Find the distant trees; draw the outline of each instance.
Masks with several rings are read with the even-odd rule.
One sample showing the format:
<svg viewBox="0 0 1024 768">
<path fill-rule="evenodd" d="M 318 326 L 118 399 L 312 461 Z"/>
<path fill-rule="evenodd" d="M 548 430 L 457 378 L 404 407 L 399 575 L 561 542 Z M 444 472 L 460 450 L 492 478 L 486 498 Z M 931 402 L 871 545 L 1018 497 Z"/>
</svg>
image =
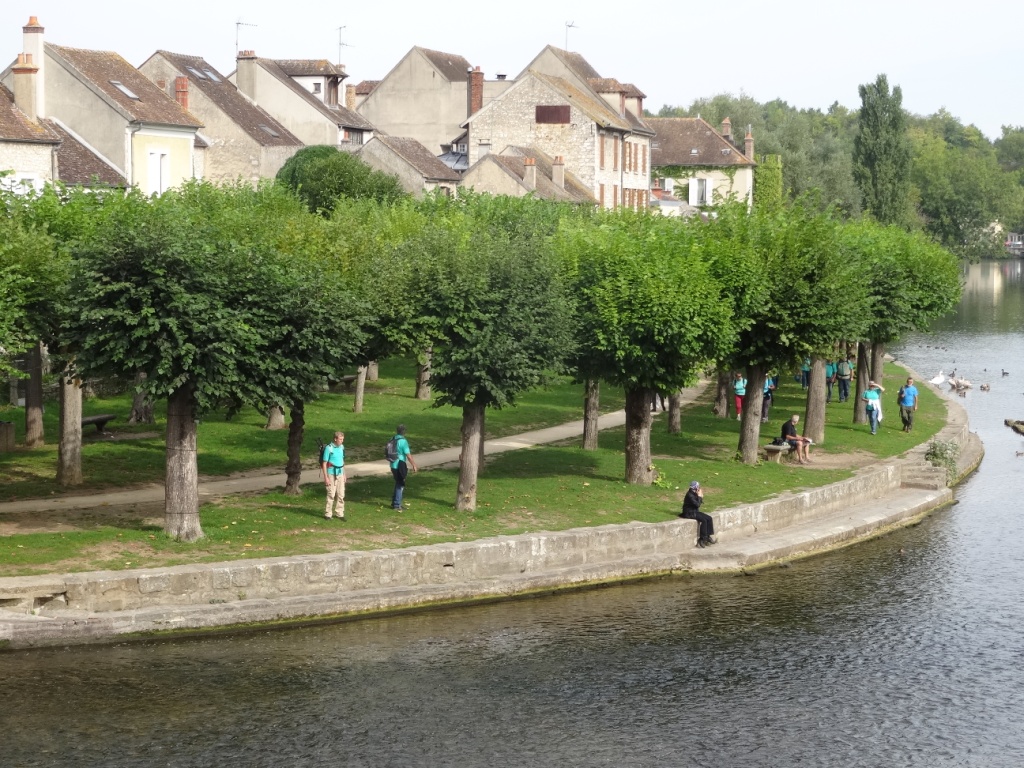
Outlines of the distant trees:
<svg viewBox="0 0 1024 768">
<path fill-rule="evenodd" d="M 911 148 L 907 135 L 907 116 L 902 106 L 902 89 L 897 85 L 890 89 L 886 74 L 879 74 L 875 82 L 859 86 L 861 105 L 853 148 L 853 174 L 861 192 L 864 209 L 882 224 L 906 224 L 908 217 L 907 207 L 910 189 Z"/>
<path fill-rule="evenodd" d="M 383 203 L 397 200 L 407 195 L 396 177 L 373 169 L 353 154 L 341 151 L 334 147 L 318 145 L 302 148 L 284 164 L 276 176 L 277 181 L 294 191 L 312 212 L 329 216 L 340 198 L 362 199 L 367 198 Z"/>
</svg>

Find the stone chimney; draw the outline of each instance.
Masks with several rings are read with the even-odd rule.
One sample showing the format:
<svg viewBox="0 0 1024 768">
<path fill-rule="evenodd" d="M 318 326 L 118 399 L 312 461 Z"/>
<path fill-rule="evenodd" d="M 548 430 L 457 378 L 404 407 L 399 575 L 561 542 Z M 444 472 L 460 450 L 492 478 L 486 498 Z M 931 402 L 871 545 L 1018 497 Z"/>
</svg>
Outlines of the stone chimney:
<svg viewBox="0 0 1024 768">
<path fill-rule="evenodd" d="M 13 89 L 15 105 L 33 121 L 39 117 L 37 102 L 36 78 L 38 77 L 38 68 L 32 63 L 32 54 L 19 52 L 16 64 L 12 68 L 14 79 Z"/>
<path fill-rule="evenodd" d="M 535 190 L 537 185 L 537 177 L 536 162 L 534 158 L 528 158 L 530 157 L 524 159 L 524 176 L 523 180 L 528 189 Z"/>
<path fill-rule="evenodd" d="M 750 125 L 748 125 L 745 140 L 745 148 L 744 153 L 748 159 L 753 160 L 754 158 L 754 138 L 753 138 Z"/>
<path fill-rule="evenodd" d="M 236 84 L 239 91 L 246 96 L 254 103 L 258 104 L 257 83 L 257 71 L 258 65 L 257 58 L 253 50 L 242 50 L 238 54 L 236 62 Z"/>
<path fill-rule="evenodd" d="M 27 24 L 23 28 L 23 51 L 27 54 L 27 59 L 37 70 L 33 78 L 35 86 L 35 113 L 29 115 L 32 119 L 46 115 L 45 90 L 45 66 L 44 27 L 40 25 L 37 16 L 31 16 Z"/>
<path fill-rule="evenodd" d="M 722 137 L 731 142 L 732 135 L 731 132 L 731 122 L 729 117 L 725 117 L 721 124 L 721 133 Z"/>
<path fill-rule="evenodd" d="M 564 189 L 565 185 L 565 173 L 564 160 L 563 156 L 555 156 L 552 165 L 552 181 L 559 189 Z"/>
<path fill-rule="evenodd" d="M 175 98 L 178 104 L 185 110 L 189 110 L 189 81 L 187 77 L 175 77 Z"/>
<path fill-rule="evenodd" d="M 482 108 L 483 104 L 484 78 L 484 74 L 478 65 L 469 73 L 469 94 L 468 115 L 472 116 Z"/>
<path fill-rule="evenodd" d="M 355 84 L 347 84 L 345 87 L 345 107 L 352 111 L 356 111 L 356 101 Z"/>
</svg>

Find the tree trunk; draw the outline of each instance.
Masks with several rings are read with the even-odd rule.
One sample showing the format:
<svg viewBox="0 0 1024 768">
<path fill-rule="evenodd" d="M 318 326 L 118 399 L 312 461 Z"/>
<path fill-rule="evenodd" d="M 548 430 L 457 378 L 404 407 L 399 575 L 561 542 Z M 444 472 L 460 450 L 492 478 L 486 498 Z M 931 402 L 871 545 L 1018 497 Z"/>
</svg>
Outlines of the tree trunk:
<svg viewBox="0 0 1024 768">
<path fill-rule="evenodd" d="M 43 420 L 43 375 L 42 371 L 43 345 L 41 341 L 35 344 L 30 350 L 27 361 L 29 378 L 26 384 L 25 411 L 25 447 L 30 448 L 35 448 L 43 446 L 45 442 Z"/>
<path fill-rule="evenodd" d="M 637 485 L 648 486 L 652 484 L 654 475 L 651 459 L 650 436 L 652 417 L 650 406 L 652 390 L 640 387 L 626 390 L 625 477 L 627 483 Z"/>
<path fill-rule="evenodd" d="M 726 418 L 729 416 L 730 404 L 732 400 L 730 389 L 731 378 L 728 370 L 718 366 L 717 372 L 716 391 L 713 414 L 721 418 Z"/>
<path fill-rule="evenodd" d="M 165 493 L 165 532 L 174 539 L 189 542 L 203 537 L 199 516 L 198 475 L 196 450 L 197 434 L 194 407 L 193 386 L 185 383 L 168 397 Z"/>
<path fill-rule="evenodd" d="M 681 391 L 675 390 L 669 394 L 668 402 L 669 408 L 667 424 L 668 434 L 681 434 Z"/>
<path fill-rule="evenodd" d="M 135 377 L 135 391 L 131 410 L 128 422 L 129 425 L 141 424 L 154 424 L 153 401 L 141 388 L 147 377 L 146 373 L 138 371 Z"/>
<path fill-rule="evenodd" d="M 60 428 L 57 471 L 56 478 L 59 485 L 65 487 L 80 485 L 82 481 L 81 456 L 82 442 L 82 399 L 81 380 L 75 376 L 73 362 L 69 362 L 60 378 Z"/>
<path fill-rule="evenodd" d="M 367 381 L 374 382 L 378 380 L 379 376 L 379 367 L 377 361 L 370 361 L 367 366 Z"/>
<path fill-rule="evenodd" d="M 463 406 L 463 418 L 461 430 L 462 442 L 458 487 L 455 507 L 457 511 L 474 511 L 476 507 L 477 482 L 481 452 L 480 444 L 483 440 L 484 406 L 475 404 Z"/>
<path fill-rule="evenodd" d="M 301 450 L 304 434 L 304 401 L 298 400 L 292 404 L 290 411 L 290 421 L 287 446 L 286 481 L 284 495 L 303 495 L 300 484 L 302 471 L 301 460 Z M 320 459 L 318 455 L 317 459 L 318 463 Z"/>
<path fill-rule="evenodd" d="M 268 420 L 265 429 L 270 430 L 283 430 L 286 426 L 283 408 L 279 405 L 275 405 L 270 408 L 268 412 Z"/>
<path fill-rule="evenodd" d="M 365 388 L 365 383 L 367 376 L 367 366 L 358 366 L 355 387 L 355 398 L 353 408 L 353 413 L 363 413 L 363 407 Z"/>
<path fill-rule="evenodd" d="M 884 369 L 885 343 L 881 341 L 873 341 L 871 347 L 872 365 L 871 370 L 872 372 L 871 379 L 883 387 Z"/>
<path fill-rule="evenodd" d="M 415 398 L 419 400 L 429 400 L 431 396 L 430 378 L 431 374 L 432 348 L 427 348 L 423 353 L 423 362 L 417 366 Z"/>
<path fill-rule="evenodd" d="M 584 405 L 583 450 L 597 450 L 599 445 L 600 383 L 599 379 L 587 378 L 584 383 Z"/>
<path fill-rule="evenodd" d="M 758 460 L 760 431 L 760 422 L 762 407 L 765 372 L 763 366 L 755 365 L 747 365 L 745 373 L 747 382 L 741 415 L 740 437 L 738 447 L 742 462 L 746 464 L 756 464 Z"/>
<path fill-rule="evenodd" d="M 480 434 L 478 460 L 478 474 L 483 472 L 486 468 L 485 457 L 486 425 L 486 407 L 480 417 Z"/>
<path fill-rule="evenodd" d="M 868 348 L 864 342 L 859 342 L 857 346 L 857 362 L 855 382 L 851 396 L 853 403 L 853 424 L 867 424 L 868 420 L 862 399 L 862 395 L 866 390 L 870 375 L 869 369 L 870 363 Z"/>
<path fill-rule="evenodd" d="M 826 403 L 827 392 L 825 374 L 825 360 L 820 357 L 813 357 L 809 380 L 809 387 L 807 393 L 803 435 L 810 438 L 817 444 L 823 444 L 825 439 Z"/>
</svg>

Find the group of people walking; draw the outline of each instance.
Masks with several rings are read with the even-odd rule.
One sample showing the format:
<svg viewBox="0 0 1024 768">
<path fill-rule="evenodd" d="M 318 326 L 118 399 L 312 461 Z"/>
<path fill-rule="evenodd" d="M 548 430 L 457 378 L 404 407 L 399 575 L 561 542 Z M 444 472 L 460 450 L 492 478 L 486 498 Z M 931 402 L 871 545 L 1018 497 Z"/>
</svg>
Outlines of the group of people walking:
<svg viewBox="0 0 1024 768">
<path fill-rule="evenodd" d="M 345 432 L 339 431 L 334 433 L 332 442 L 323 447 L 320 457 L 320 467 L 326 490 L 326 502 L 324 518 L 345 520 Z M 389 449 L 394 451 L 387 457 L 395 485 L 390 506 L 394 510 L 406 509 L 403 500 L 406 479 L 410 466 L 414 472 L 418 471 L 408 440 L 405 436 L 406 428 L 404 424 L 399 424 L 393 437 L 388 443 Z"/>
</svg>

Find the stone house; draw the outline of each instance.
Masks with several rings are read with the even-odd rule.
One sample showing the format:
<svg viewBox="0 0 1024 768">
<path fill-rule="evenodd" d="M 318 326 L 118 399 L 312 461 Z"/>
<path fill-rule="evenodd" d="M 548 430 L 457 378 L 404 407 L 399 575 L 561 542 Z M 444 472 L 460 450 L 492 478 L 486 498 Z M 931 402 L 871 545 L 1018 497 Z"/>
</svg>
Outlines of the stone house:
<svg viewBox="0 0 1024 768">
<path fill-rule="evenodd" d="M 381 81 L 365 81 L 353 87 L 348 97 L 355 109 L 381 131 L 393 135 L 414 138 L 434 154 L 440 154 L 443 145 L 452 145 L 464 131 L 461 127 L 466 118 L 510 87 L 511 83 L 502 76 L 487 82 L 479 67 L 472 67 L 464 57 L 414 46 Z"/>
<path fill-rule="evenodd" d="M 263 178 L 273 178 L 281 167 L 304 144 L 283 125 L 240 93 L 235 85 L 201 57 L 173 53 L 159 50 L 139 67 L 140 71 L 184 108 L 199 118 L 204 126 L 200 133 L 205 143 L 203 177 L 216 182 L 233 181 L 240 178 L 253 182 Z"/>
<path fill-rule="evenodd" d="M 354 152 L 373 136 L 374 127 L 368 120 L 338 102 L 342 82 L 347 75 L 343 67 L 324 60 L 295 59 L 277 60 L 256 57 L 252 50 L 239 52 L 236 71 L 227 77 L 248 100 L 272 116 L 305 145 L 327 145 Z"/>
<path fill-rule="evenodd" d="M 454 196 L 461 175 L 447 166 L 424 146 L 413 138 L 377 135 L 361 148 L 358 154 L 359 158 L 376 170 L 398 177 L 404 189 L 418 198 L 425 193 L 440 189 L 446 194 Z"/>
<path fill-rule="evenodd" d="M 748 130 L 742 146 L 734 139 L 729 118 L 723 119 L 721 132 L 716 131 L 708 122 L 698 118 L 647 118 L 646 122 L 655 132 L 651 163 L 656 186 L 699 210 L 730 199 L 745 202 L 749 208 L 753 202 L 754 170 L 754 138 Z"/>
<path fill-rule="evenodd" d="M 650 198 L 650 144 L 653 133 L 627 104 L 626 94 L 639 92 L 635 88 L 623 86 L 615 81 L 596 78 L 593 85 L 577 75 L 556 76 L 530 69 L 521 74 L 510 87 L 462 124 L 468 131 L 468 161 L 471 166 L 488 153 L 501 151 L 507 146 L 522 146 L 535 148 L 551 156 L 562 156 L 567 170 L 585 184 L 602 208 L 615 208 L 621 205 L 636 209 L 647 208 Z M 633 98 L 638 103 L 643 96 Z"/>
<path fill-rule="evenodd" d="M 56 177 L 56 153 L 62 139 L 46 124 L 31 118 L 16 105 L 16 95 L 0 84 L 0 174 L 0 184 L 15 190 L 25 185 L 38 189 Z M 26 69 L 34 66 L 29 61 L 27 65 L 23 53 L 14 68 L 16 74 L 14 85 L 19 91 L 23 81 L 27 82 Z"/>
<path fill-rule="evenodd" d="M 536 148 L 509 146 L 500 153 L 490 153 L 478 159 L 476 163 L 463 174 L 460 186 L 479 192 L 520 197 L 532 194 L 542 199 L 579 204 L 595 205 L 597 201 L 587 186 L 570 172 L 566 171 L 562 156 L 551 157 Z"/>
<path fill-rule="evenodd" d="M 33 16 L 23 29 L 24 57 L 18 60 L 32 65 L 16 74 L 17 65 L 9 67 L 0 75 L 0 81 L 9 88 L 15 85 L 15 79 L 24 77 L 27 84 L 16 88 L 31 93 L 31 99 L 20 108 L 29 118 L 53 120 L 80 144 L 114 170 L 128 185 L 137 186 L 146 194 L 158 193 L 195 176 L 194 145 L 200 122 L 116 53 L 63 47 L 44 42 L 44 29 Z"/>
</svg>

